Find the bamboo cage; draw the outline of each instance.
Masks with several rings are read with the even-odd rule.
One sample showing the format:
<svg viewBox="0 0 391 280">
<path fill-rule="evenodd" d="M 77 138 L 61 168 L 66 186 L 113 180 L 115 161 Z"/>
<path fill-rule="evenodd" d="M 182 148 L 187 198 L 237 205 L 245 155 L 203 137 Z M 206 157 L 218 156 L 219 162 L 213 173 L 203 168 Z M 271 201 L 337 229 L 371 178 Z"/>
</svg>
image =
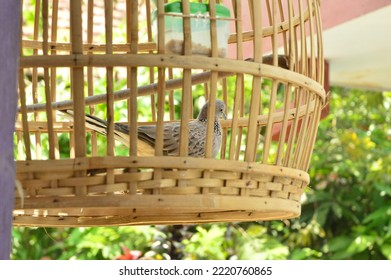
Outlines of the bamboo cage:
<svg viewBox="0 0 391 280">
<path fill-rule="evenodd" d="M 23 190 L 15 194 L 14 225 L 55 226 L 82 226 L 172 224 L 283 219 L 298 217 L 301 211 L 301 197 L 309 182 L 308 170 L 322 108 L 325 104 L 323 51 L 319 0 L 205 0 L 208 13 L 200 19 L 207 23 L 200 27 L 193 23 L 199 16 L 192 12 L 191 1 L 181 0 L 182 13 L 173 14 L 167 11 L 164 0 L 93 1 L 37 0 L 23 1 L 19 85 L 19 104 L 15 133 L 16 176 Z M 189 122 L 195 119 L 203 103 L 216 104 L 217 99 L 224 101 L 227 119 L 221 120 L 222 138 L 217 158 L 212 157 L 214 122 L 207 122 L 205 153 L 202 157 L 188 156 Z M 179 121 L 179 155 L 167 156 L 163 150 L 163 125 Z M 149 151 L 143 150 L 144 143 L 137 138 L 139 125 L 156 125 L 156 144 Z M 173 18 L 181 23 L 180 48 L 172 52 L 168 39 L 167 21 Z M 86 113 L 104 119 L 108 124 L 105 137 L 85 126 Z M 208 52 L 196 53 L 195 33 L 207 25 Z M 129 141 L 125 144 L 114 140 L 114 123 L 118 122 L 129 126 Z M 228 27 L 227 48 L 219 40 L 221 23 Z M 60 110 L 73 110 L 74 120 L 64 118 Z M 229 10 L 229 16 L 218 15 L 220 3 Z M 213 120 L 216 112 L 209 106 L 207 118 Z"/>
</svg>

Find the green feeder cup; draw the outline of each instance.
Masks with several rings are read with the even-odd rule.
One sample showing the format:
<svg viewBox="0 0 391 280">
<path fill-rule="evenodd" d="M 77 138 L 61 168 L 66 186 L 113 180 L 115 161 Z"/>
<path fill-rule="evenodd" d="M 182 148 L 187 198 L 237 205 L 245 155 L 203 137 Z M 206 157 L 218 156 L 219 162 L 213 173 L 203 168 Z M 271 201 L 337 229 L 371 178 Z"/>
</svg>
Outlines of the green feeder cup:
<svg viewBox="0 0 391 280">
<path fill-rule="evenodd" d="M 199 55 L 210 56 L 211 54 L 210 16 L 208 4 L 190 2 L 190 12 L 191 16 L 190 21 L 191 27 L 192 55 Z M 183 33 L 182 2 L 175 2 L 164 5 L 165 15 L 165 47 L 166 53 L 180 54 L 184 54 L 183 46 L 184 38 Z M 218 57 L 226 57 L 228 48 L 229 26 L 230 10 L 221 4 L 216 4 L 216 16 L 217 20 L 216 25 Z M 157 9 L 153 15 L 155 32 L 157 29 Z"/>
</svg>

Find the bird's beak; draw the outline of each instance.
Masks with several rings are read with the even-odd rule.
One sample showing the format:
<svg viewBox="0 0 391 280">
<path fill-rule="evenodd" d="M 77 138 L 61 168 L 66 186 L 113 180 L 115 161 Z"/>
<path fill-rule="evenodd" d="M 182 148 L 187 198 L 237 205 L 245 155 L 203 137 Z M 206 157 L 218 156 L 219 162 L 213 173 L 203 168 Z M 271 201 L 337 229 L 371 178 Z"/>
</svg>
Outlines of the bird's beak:
<svg viewBox="0 0 391 280">
<path fill-rule="evenodd" d="M 222 117 L 226 120 L 227 119 L 227 115 L 223 112 L 222 113 Z"/>
</svg>

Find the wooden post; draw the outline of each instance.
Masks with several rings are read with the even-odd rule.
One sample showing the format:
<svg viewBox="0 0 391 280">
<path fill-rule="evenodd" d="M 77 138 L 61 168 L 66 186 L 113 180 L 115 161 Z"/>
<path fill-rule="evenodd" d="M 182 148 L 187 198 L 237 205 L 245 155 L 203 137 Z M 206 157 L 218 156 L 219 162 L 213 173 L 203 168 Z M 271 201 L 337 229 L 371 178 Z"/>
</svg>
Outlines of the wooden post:
<svg viewBox="0 0 391 280">
<path fill-rule="evenodd" d="M 0 70 L 0 88 L 2 89 L 1 96 L 2 100 L 0 103 L 0 118 L 1 122 L 0 129 L 0 189 L 1 193 L 0 198 L 0 260 L 9 259 L 10 255 L 11 243 L 12 213 L 14 205 L 15 171 L 13 149 L 13 136 L 17 103 L 17 75 L 19 51 L 20 33 L 20 5 L 21 1 L 8 0 L 0 2 L 0 59 L 1 63 Z"/>
</svg>

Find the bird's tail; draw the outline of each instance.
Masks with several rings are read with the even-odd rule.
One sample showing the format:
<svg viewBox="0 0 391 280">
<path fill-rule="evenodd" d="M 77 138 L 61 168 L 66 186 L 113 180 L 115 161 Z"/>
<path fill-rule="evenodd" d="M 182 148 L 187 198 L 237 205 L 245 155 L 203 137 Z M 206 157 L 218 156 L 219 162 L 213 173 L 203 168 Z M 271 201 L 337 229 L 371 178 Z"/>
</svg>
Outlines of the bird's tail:
<svg viewBox="0 0 391 280">
<path fill-rule="evenodd" d="M 97 117 L 87 114 L 85 116 L 85 120 L 86 128 L 87 128 L 105 136 L 107 136 L 107 122 Z M 122 124 L 114 124 L 114 139 L 120 142 L 126 146 L 129 147 L 129 131 L 127 126 Z M 74 114 L 73 110 L 65 109 L 67 110 L 62 110 L 60 111 L 64 117 L 72 121 L 74 120 Z"/>
</svg>

